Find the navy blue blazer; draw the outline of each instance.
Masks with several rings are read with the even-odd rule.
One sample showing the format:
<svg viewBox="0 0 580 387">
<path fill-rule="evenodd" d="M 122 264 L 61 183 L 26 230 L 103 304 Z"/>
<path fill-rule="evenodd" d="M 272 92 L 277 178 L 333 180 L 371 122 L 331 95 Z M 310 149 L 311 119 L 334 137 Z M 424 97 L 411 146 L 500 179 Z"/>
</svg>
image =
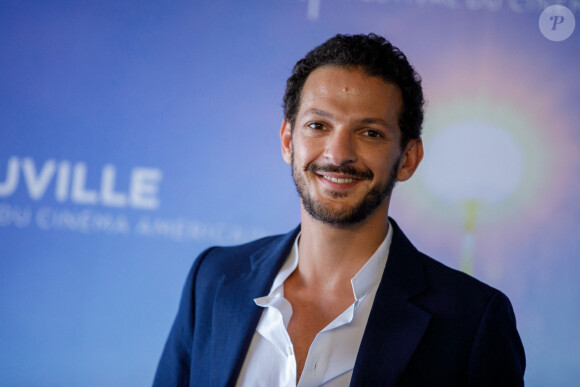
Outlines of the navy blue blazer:
<svg viewBox="0 0 580 387">
<path fill-rule="evenodd" d="M 465 274 L 449 268 L 419 252 L 408 240 L 395 222 L 391 219 L 394 230 L 386 267 L 375 298 L 354 367 L 351 386 L 522 386 L 525 363 L 524 349 L 517 331 L 514 314 L 508 298 L 499 291 Z M 187 278 L 178 312 L 160 360 L 153 386 L 234 386 L 262 311 L 252 300 L 268 294 L 274 279 L 290 251 L 299 228 L 285 235 L 268 237 L 236 247 L 213 247 L 202 253 L 195 262 Z"/>
</svg>

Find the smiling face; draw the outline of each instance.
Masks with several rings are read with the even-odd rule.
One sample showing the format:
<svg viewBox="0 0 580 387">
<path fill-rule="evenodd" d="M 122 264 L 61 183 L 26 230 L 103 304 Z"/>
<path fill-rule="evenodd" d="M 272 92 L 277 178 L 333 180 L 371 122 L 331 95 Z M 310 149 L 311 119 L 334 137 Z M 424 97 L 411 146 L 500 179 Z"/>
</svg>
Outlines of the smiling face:
<svg viewBox="0 0 580 387">
<path fill-rule="evenodd" d="M 373 214 L 386 218 L 391 190 L 396 180 L 406 180 L 413 174 L 422 154 L 422 147 L 419 157 L 409 157 L 408 149 L 420 147 L 420 139 L 410 141 L 404 150 L 400 149 L 401 132 L 397 122 L 403 104 L 400 88 L 377 77 L 366 75 L 361 69 L 330 66 L 324 66 L 313 71 L 307 79 L 302 90 L 299 107 L 293 129 L 287 121 L 282 124 L 281 135 L 284 160 L 292 166 L 293 176 L 305 210 L 313 218 L 331 225 L 351 225 L 362 221 Z"/>
</svg>

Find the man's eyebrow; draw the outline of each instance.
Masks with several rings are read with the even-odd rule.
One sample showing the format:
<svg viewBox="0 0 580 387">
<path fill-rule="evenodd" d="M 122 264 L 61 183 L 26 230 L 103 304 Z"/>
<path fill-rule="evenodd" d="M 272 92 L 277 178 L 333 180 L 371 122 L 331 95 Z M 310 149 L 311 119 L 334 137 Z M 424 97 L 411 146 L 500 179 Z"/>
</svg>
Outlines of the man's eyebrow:
<svg viewBox="0 0 580 387">
<path fill-rule="evenodd" d="M 362 124 L 377 124 L 382 125 L 388 127 L 390 127 L 389 123 L 383 119 L 379 118 L 364 118 L 359 121 Z"/>
<path fill-rule="evenodd" d="M 320 116 L 327 118 L 333 118 L 333 115 L 330 113 L 326 111 L 318 109 L 314 109 L 314 108 L 306 111 L 305 114 L 312 114 Z"/>
</svg>

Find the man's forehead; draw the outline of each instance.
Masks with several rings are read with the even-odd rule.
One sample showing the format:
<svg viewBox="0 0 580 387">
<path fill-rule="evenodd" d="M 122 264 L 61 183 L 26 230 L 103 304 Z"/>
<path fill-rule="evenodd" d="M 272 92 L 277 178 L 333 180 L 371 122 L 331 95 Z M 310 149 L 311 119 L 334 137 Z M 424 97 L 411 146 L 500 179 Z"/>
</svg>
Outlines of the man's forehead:
<svg viewBox="0 0 580 387">
<path fill-rule="evenodd" d="M 335 91 L 339 87 L 342 91 L 351 93 L 364 92 L 371 84 L 376 88 L 396 89 L 402 95 L 400 88 L 395 82 L 388 81 L 377 75 L 372 75 L 365 71 L 362 67 L 326 65 L 317 68 L 312 71 L 306 79 L 301 90 L 301 97 L 305 90 L 311 91 L 314 88 L 323 93 L 331 90 Z M 358 89 L 351 87 L 363 84 L 366 86 Z"/>
<path fill-rule="evenodd" d="M 314 70 L 307 79 L 301 92 L 300 101 L 298 108 L 298 115 L 313 114 L 323 117 L 329 117 L 338 113 L 342 110 L 356 109 L 360 113 L 368 112 L 373 117 L 383 118 L 394 110 L 398 113 L 402 104 L 402 94 L 399 87 L 394 83 L 386 82 L 380 77 L 368 75 L 362 68 L 354 67 L 324 66 Z M 362 119 L 367 117 L 359 117 Z"/>
<path fill-rule="evenodd" d="M 363 78 L 368 78 L 380 81 L 386 84 L 394 85 L 398 87 L 396 83 L 378 74 L 374 74 L 369 72 L 363 65 L 343 65 L 329 64 L 320 66 L 311 71 L 309 75 L 305 78 L 305 86 L 311 78 L 320 78 L 322 74 L 328 74 L 329 81 L 333 81 L 332 77 L 336 77 L 336 74 L 344 73 L 345 74 L 355 74 Z"/>
</svg>

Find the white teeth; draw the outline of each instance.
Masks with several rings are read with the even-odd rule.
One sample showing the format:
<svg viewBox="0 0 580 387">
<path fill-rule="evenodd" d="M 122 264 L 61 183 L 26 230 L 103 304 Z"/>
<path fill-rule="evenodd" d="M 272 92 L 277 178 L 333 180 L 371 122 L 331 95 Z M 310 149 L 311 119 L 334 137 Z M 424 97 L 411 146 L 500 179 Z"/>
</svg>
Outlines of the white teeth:
<svg viewBox="0 0 580 387">
<path fill-rule="evenodd" d="M 332 182 L 341 184 L 346 183 L 351 183 L 355 181 L 355 179 L 345 178 L 346 179 L 340 178 L 336 178 L 328 176 L 324 176 L 322 177 Z"/>
</svg>

